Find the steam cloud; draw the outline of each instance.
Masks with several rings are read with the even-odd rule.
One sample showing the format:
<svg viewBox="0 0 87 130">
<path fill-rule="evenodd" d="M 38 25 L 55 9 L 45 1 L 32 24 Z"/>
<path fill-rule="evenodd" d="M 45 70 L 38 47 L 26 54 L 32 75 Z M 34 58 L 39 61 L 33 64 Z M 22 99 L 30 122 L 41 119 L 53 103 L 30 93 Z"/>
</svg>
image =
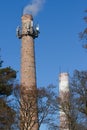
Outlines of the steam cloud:
<svg viewBox="0 0 87 130">
<path fill-rule="evenodd" d="M 33 14 L 31 15 L 36 16 L 38 12 L 42 9 L 43 3 L 44 5 L 45 0 L 32 0 L 32 3 L 26 6 L 25 7 L 23 11 L 23 14 Z"/>
</svg>

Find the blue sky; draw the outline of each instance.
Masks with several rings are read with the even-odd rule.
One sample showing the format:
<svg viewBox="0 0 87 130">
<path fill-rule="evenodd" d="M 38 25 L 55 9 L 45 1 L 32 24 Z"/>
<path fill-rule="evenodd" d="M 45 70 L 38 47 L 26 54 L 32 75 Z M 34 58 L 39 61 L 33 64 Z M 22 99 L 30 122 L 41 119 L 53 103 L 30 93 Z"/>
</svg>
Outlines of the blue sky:
<svg viewBox="0 0 87 130">
<path fill-rule="evenodd" d="M 35 41 L 35 48 L 37 77 L 37 85 L 40 86 L 46 86 L 52 83 L 56 85 L 58 85 L 58 75 L 61 68 L 61 72 L 63 72 L 67 71 L 70 73 L 72 73 L 74 69 L 85 70 L 87 69 L 87 55 L 86 50 L 83 49 L 80 42 L 78 35 L 79 32 L 83 30 L 86 26 L 85 21 L 84 23 L 83 17 L 87 14 L 83 11 L 87 8 L 87 0 L 81 1 L 83 0 L 46 0 L 45 4 L 44 4 L 42 9 L 34 19 L 34 21 L 39 23 L 40 27 L 40 35 L 37 40 L 36 38 Z M 23 13 L 23 8 L 32 1 L 30 0 L 13 0 L 15 1 L 9 0 L 1 0 L 0 3 L 0 42 L 1 54 L 2 58 L 4 61 L 4 66 L 10 66 L 19 71 L 18 74 L 18 78 L 20 81 L 20 67 L 21 47 L 21 40 L 19 40 L 16 36 L 16 27 L 21 24 L 21 17 Z"/>
</svg>

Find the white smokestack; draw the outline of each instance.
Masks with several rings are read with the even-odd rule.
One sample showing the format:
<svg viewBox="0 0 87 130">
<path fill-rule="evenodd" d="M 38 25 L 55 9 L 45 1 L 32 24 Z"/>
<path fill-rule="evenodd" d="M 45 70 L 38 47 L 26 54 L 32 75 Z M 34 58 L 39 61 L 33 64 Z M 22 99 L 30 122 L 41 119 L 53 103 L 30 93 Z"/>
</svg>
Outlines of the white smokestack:
<svg viewBox="0 0 87 130">
<path fill-rule="evenodd" d="M 69 74 L 67 73 L 61 73 L 59 76 L 59 91 L 62 92 L 69 92 Z"/>
<path fill-rule="evenodd" d="M 67 121 L 69 121 L 67 117 L 67 113 L 69 113 L 69 106 L 66 104 L 69 104 L 69 96 L 70 92 L 69 87 L 69 74 L 67 73 L 61 73 L 59 76 L 59 88 L 60 102 L 60 130 L 69 130 L 69 122 Z"/>
<path fill-rule="evenodd" d="M 38 12 L 42 9 L 43 3 L 44 5 L 45 0 L 32 0 L 32 3 L 26 6 L 25 7 L 23 11 L 23 14 L 33 14 L 31 15 L 36 16 Z"/>
</svg>

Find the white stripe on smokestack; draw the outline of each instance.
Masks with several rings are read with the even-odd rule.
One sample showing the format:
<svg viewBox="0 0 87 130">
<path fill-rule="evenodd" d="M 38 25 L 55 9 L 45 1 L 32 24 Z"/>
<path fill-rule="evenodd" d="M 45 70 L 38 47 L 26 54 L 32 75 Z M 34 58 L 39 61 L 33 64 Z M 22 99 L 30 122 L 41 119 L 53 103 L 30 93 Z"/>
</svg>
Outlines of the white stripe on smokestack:
<svg viewBox="0 0 87 130">
<path fill-rule="evenodd" d="M 60 102 L 60 130 L 69 130 L 68 122 L 67 117 L 64 111 L 63 110 L 64 107 L 67 107 L 63 105 L 66 105 L 66 103 L 69 103 L 69 77 L 68 73 L 61 73 L 59 76 L 59 88 Z M 67 112 L 69 111 L 68 109 Z"/>
</svg>

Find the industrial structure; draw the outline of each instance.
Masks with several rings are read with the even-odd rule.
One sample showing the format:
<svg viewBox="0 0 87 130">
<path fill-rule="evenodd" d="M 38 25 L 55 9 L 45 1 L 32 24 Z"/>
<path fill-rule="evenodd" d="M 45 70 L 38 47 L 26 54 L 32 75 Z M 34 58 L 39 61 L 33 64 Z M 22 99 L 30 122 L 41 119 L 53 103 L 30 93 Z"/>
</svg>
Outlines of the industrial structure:
<svg viewBox="0 0 87 130">
<path fill-rule="evenodd" d="M 31 130 L 32 127 L 32 130 L 38 130 L 38 122 L 37 105 L 36 92 L 37 88 L 36 81 L 36 74 L 35 57 L 34 40 L 37 36 L 38 38 L 39 31 L 39 27 L 38 25 L 34 25 L 33 20 L 33 19 L 32 15 L 26 14 L 22 16 L 22 27 L 18 27 L 16 31 L 18 39 L 22 39 L 21 56 L 21 110 L 20 117 L 21 115 L 20 128 L 22 130 L 26 130 L 27 127 L 27 130 Z"/>
<path fill-rule="evenodd" d="M 59 78 L 59 88 L 60 102 L 60 130 L 69 130 L 69 124 L 67 116 L 67 114 L 69 111 L 68 105 L 69 101 L 69 92 L 70 94 L 69 89 L 69 74 L 67 73 L 60 73 Z"/>
<path fill-rule="evenodd" d="M 34 25 L 33 20 L 33 19 L 32 15 L 26 14 L 22 16 L 22 27 L 17 27 L 16 34 L 19 39 L 22 39 L 21 54 L 21 76 L 20 99 L 21 104 L 20 111 L 20 130 L 36 130 L 40 129 L 37 127 L 39 126 L 38 122 L 37 97 L 37 91 L 36 78 L 36 74 L 35 57 L 35 52 L 34 43 L 34 39 L 38 37 L 39 31 L 39 27 L 38 25 Z M 69 77 L 68 73 L 60 73 L 59 78 L 59 86 L 60 104 L 60 130 L 69 130 L 69 127 L 66 113 L 65 113 L 64 109 L 67 109 L 67 112 L 69 112 L 68 108 L 66 107 L 66 103 L 69 103 L 69 93 L 70 95 L 69 88 Z"/>
</svg>

